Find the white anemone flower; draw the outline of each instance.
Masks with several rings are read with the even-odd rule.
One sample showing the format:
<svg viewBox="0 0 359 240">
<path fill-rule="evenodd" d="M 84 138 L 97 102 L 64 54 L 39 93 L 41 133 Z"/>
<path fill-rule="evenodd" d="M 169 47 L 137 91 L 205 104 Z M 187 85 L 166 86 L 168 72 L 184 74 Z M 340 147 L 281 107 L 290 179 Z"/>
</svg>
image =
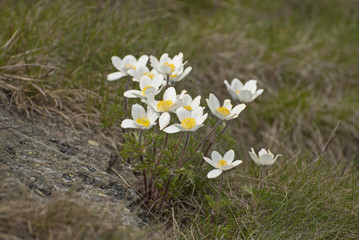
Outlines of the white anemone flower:
<svg viewBox="0 0 359 240">
<path fill-rule="evenodd" d="M 153 109 L 147 108 L 147 112 L 145 112 L 145 110 L 142 106 L 138 104 L 133 104 L 132 107 L 131 114 L 133 119 L 126 119 L 122 121 L 121 126 L 123 128 L 130 128 L 141 129 L 145 130 L 149 129 L 156 124 L 156 120 L 157 120 L 159 116 L 160 115 L 152 110 Z"/>
<path fill-rule="evenodd" d="M 155 57 L 154 56 L 150 56 L 150 62 L 152 67 L 157 71 L 165 75 L 173 75 L 175 78 L 175 74 L 179 74 L 182 73 L 183 69 L 185 63 L 183 63 L 183 53 L 180 52 L 179 54 L 175 56 L 171 59 L 168 55 L 167 53 L 163 54 L 160 58 L 159 60 Z M 190 70 L 188 72 L 188 69 L 186 73 L 188 74 Z"/>
<path fill-rule="evenodd" d="M 145 98 L 149 94 L 156 95 L 161 91 L 163 83 L 164 83 L 162 75 L 157 75 L 152 79 L 146 75 L 141 78 L 140 83 L 140 90 L 129 90 L 124 93 L 124 96 L 128 98 L 141 98 L 141 99 Z"/>
<path fill-rule="evenodd" d="M 173 112 L 177 110 L 177 109 L 181 107 L 183 97 L 186 92 L 184 89 L 178 96 L 176 93 L 176 91 L 174 87 L 170 87 L 164 92 L 163 96 L 163 100 L 159 101 L 155 100 L 153 94 L 149 94 L 147 95 L 147 99 L 142 99 L 142 103 L 143 102 L 149 105 L 155 112 L 161 113 L 159 120 L 160 130 L 164 128 L 168 125 L 170 120 L 170 116 L 169 112 Z"/>
<path fill-rule="evenodd" d="M 131 69 L 136 69 L 147 64 L 149 56 L 145 55 L 141 56 L 138 60 L 132 55 L 127 55 L 122 59 L 117 56 L 114 56 L 111 58 L 113 66 L 120 71 L 112 73 L 107 76 L 107 80 L 112 81 L 116 80 L 129 75 L 128 71 Z"/>
<path fill-rule="evenodd" d="M 250 152 L 249 153 L 253 161 L 258 165 L 262 167 L 267 167 L 273 164 L 279 156 L 282 156 L 282 154 L 279 154 L 274 157 L 274 154 L 270 152 L 269 148 L 268 151 L 262 148 L 258 153 L 258 157 L 254 150 L 252 147 Z"/>
<path fill-rule="evenodd" d="M 188 67 L 183 70 L 183 68 L 176 73 L 171 73 L 169 76 L 170 83 L 175 83 L 180 81 L 190 73 L 192 69 L 192 67 Z"/>
<path fill-rule="evenodd" d="M 261 94 L 262 94 L 263 90 L 263 89 L 256 90 L 257 88 L 257 81 L 255 80 L 250 80 L 243 85 L 242 83 L 239 79 L 235 78 L 234 78 L 231 83 L 230 85 L 226 79 L 224 82 L 228 91 L 230 94 L 233 100 L 237 101 L 246 102 L 251 102 Z"/>
<path fill-rule="evenodd" d="M 181 106 L 185 109 L 189 111 L 191 111 L 195 109 L 200 107 L 200 103 L 201 97 L 202 96 L 197 96 L 196 98 L 192 99 L 192 98 L 189 94 L 185 94 L 183 97 L 182 101 L 182 105 Z M 201 108 L 205 108 L 203 107 L 201 107 Z"/>
<path fill-rule="evenodd" d="M 177 116 L 181 123 L 179 124 L 174 124 L 170 126 L 165 128 L 163 131 L 167 133 L 176 133 L 182 131 L 188 131 L 192 132 L 195 131 L 201 127 L 204 126 L 203 122 L 205 121 L 208 115 L 207 113 L 203 115 L 203 108 L 197 108 L 193 111 L 189 111 L 183 108 L 179 108 L 176 112 Z"/>
<path fill-rule="evenodd" d="M 164 76 L 160 73 L 155 70 L 156 69 L 149 70 L 148 67 L 143 65 L 144 66 L 140 66 L 135 69 L 132 69 L 134 68 L 128 70 L 128 74 L 132 76 L 133 77 L 133 81 L 137 82 L 141 82 L 140 81 L 143 76 L 147 76 L 151 78 L 152 79 L 158 75 L 161 75 L 164 81 Z"/>
<path fill-rule="evenodd" d="M 218 118 L 222 120 L 231 120 L 238 117 L 239 113 L 243 110 L 245 109 L 246 105 L 244 104 L 239 104 L 232 109 L 232 107 L 231 100 L 227 99 L 223 102 L 225 103 L 221 107 L 219 101 L 215 95 L 211 93 L 209 96 L 209 99 L 206 99 L 208 106 L 213 114 Z"/>
<path fill-rule="evenodd" d="M 229 170 L 238 165 L 242 163 L 242 160 L 237 160 L 233 161 L 235 155 L 234 150 L 228 150 L 223 157 L 216 151 L 213 151 L 211 155 L 211 159 L 206 157 L 203 157 L 205 161 L 211 165 L 217 169 L 215 169 L 211 170 L 207 175 L 208 178 L 215 178 L 219 176 L 224 171 L 225 171 Z"/>
</svg>

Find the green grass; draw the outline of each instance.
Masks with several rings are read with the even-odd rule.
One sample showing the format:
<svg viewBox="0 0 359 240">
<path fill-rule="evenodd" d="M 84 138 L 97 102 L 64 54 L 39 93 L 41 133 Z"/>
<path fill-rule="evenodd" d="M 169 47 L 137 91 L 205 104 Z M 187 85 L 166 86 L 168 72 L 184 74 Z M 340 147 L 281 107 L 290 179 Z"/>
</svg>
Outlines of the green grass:
<svg viewBox="0 0 359 240">
<path fill-rule="evenodd" d="M 92 126 L 105 131 L 117 129 L 123 117 L 122 96 L 125 81 L 107 82 L 106 75 L 114 71 L 110 58 L 114 55 L 122 57 L 128 54 L 139 56 L 143 54 L 159 56 L 166 51 L 172 56 L 182 51 L 193 71 L 177 86 L 193 95 L 202 95 L 202 101 L 212 92 L 224 99 L 229 97 L 222 80 L 237 77 L 244 80 L 257 79 L 265 92 L 244 111 L 215 148 L 223 152 L 232 147 L 243 164 L 225 176 L 229 181 L 219 203 L 213 200 L 218 180 L 206 181 L 204 175 L 193 181 L 200 185 L 189 185 L 197 194 L 170 192 L 177 226 L 173 234 L 181 239 L 335 239 L 355 239 L 359 238 L 358 193 L 357 187 L 359 180 L 358 125 L 359 93 L 357 64 L 359 51 L 359 27 L 358 16 L 359 4 L 353 0 L 283 1 L 177 1 L 167 0 L 154 3 L 150 1 L 8 1 L 0 2 L 0 73 L 39 79 L 35 86 L 18 78 L 1 80 L 0 85 L 8 99 L 20 93 L 5 87 L 4 83 L 22 87 L 22 94 L 41 106 L 55 107 L 54 97 L 64 102 L 62 109 L 73 122 L 78 113 L 84 114 L 84 121 Z M 259 170 L 251 161 L 247 152 L 252 147 L 257 148 L 265 147 L 285 155 L 268 172 L 263 193 L 257 189 Z M 341 121 L 323 156 L 319 155 L 339 121 Z M 218 207 L 218 217 L 211 223 L 211 207 Z M 170 204 L 164 213 L 162 218 L 172 220 Z M 31 107 L 23 105 L 19 96 L 15 104 L 30 111 Z M 43 96 L 36 86 L 50 96 L 45 104 Z M 215 120 L 207 120 L 213 125 Z"/>
</svg>

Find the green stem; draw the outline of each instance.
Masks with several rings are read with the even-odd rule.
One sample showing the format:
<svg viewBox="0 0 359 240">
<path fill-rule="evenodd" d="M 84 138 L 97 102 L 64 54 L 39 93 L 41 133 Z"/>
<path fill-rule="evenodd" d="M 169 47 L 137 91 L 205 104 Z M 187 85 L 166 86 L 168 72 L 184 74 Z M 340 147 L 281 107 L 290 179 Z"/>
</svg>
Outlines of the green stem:
<svg viewBox="0 0 359 240">
<path fill-rule="evenodd" d="M 127 109 L 128 111 L 127 106 L 127 99 L 128 98 L 124 97 L 124 110 L 125 114 L 124 114 L 126 118 L 127 114 Z M 127 91 L 129 87 L 129 83 L 131 78 L 131 76 L 128 76 L 126 84 L 125 91 Z"/>
<path fill-rule="evenodd" d="M 182 165 L 182 161 L 185 154 L 186 149 L 189 141 L 189 137 L 190 133 L 189 130 L 187 133 L 185 142 L 183 150 L 181 154 L 180 159 L 178 163 L 178 166 L 181 167 Z"/>
<path fill-rule="evenodd" d="M 170 75 L 168 74 L 167 73 L 166 86 L 166 90 L 168 88 L 169 84 L 169 79 Z"/>
<path fill-rule="evenodd" d="M 168 180 L 165 187 L 165 191 L 160 203 L 158 210 L 158 212 L 160 212 L 164 201 L 167 196 L 170 184 L 173 178 L 173 175 L 171 175 Z M 186 149 L 189 141 L 189 136 L 190 132 L 188 130 L 185 143 L 177 166 L 178 166 L 179 169 L 182 165 L 183 164 L 182 161 L 185 154 Z"/>
<path fill-rule="evenodd" d="M 215 125 L 206 137 L 202 139 L 202 140 L 197 146 L 195 150 L 197 151 L 202 144 L 211 136 L 219 125 L 223 120 L 219 119 Z"/>
<path fill-rule="evenodd" d="M 266 174 L 266 167 L 262 167 L 261 172 L 260 188 L 260 190 L 263 190 L 264 186 L 264 181 Z"/>
<path fill-rule="evenodd" d="M 180 137 L 176 144 L 175 149 L 174 147 L 173 153 L 175 153 L 184 135 L 184 132 L 182 132 Z"/>
</svg>

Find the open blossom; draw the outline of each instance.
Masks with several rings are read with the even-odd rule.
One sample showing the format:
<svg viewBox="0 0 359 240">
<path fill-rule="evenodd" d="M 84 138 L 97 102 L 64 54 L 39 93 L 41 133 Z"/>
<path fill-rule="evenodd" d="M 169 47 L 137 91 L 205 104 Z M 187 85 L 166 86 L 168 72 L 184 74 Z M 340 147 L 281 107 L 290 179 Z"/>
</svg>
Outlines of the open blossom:
<svg viewBox="0 0 359 240">
<path fill-rule="evenodd" d="M 222 120 L 230 120 L 238 117 L 239 113 L 243 110 L 245 109 L 246 105 L 244 104 L 239 104 L 232 109 L 232 105 L 230 100 L 228 99 L 225 100 L 223 106 L 220 106 L 219 100 L 217 98 L 214 94 L 210 94 L 208 99 L 206 100 L 208 105 L 208 106 L 213 114 L 218 118 Z"/>
<path fill-rule="evenodd" d="M 141 82 L 140 81 L 143 76 L 147 76 L 152 79 L 158 75 L 161 75 L 164 81 L 164 75 L 158 72 L 154 69 L 153 69 L 150 71 L 147 66 L 143 65 L 140 66 L 135 68 L 132 68 L 128 70 L 128 74 L 132 76 L 133 77 L 133 81 L 137 82 Z"/>
<path fill-rule="evenodd" d="M 122 121 L 121 126 L 123 128 L 133 128 L 142 129 L 146 130 L 149 129 L 156 124 L 156 120 L 157 120 L 159 114 L 148 108 L 146 113 L 145 110 L 142 106 L 138 104 L 133 104 L 131 114 L 133 119 L 126 119 Z"/>
<path fill-rule="evenodd" d="M 182 103 L 182 105 L 180 106 L 189 111 L 191 111 L 201 106 L 200 105 L 201 96 L 198 96 L 192 100 L 192 97 L 188 94 L 186 94 L 183 96 Z M 203 108 L 205 107 L 200 107 Z"/>
<path fill-rule="evenodd" d="M 152 79 L 146 75 L 141 78 L 140 85 L 140 90 L 129 90 L 124 93 L 124 96 L 128 98 L 146 98 L 147 94 L 157 95 L 161 90 L 161 88 L 164 82 L 162 75 L 157 75 Z"/>
<path fill-rule="evenodd" d="M 169 133 L 174 133 L 182 131 L 195 131 L 204 125 L 203 123 L 206 119 L 208 115 L 207 113 L 203 115 L 203 108 L 197 108 L 193 111 L 189 111 L 183 108 L 179 108 L 176 112 L 177 116 L 181 123 L 179 124 L 174 124 L 164 129 L 164 132 Z"/>
<path fill-rule="evenodd" d="M 192 69 L 192 67 L 188 67 L 184 69 L 183 68 L 177 72 L 175 73 L 171 73 L 169 76 L 170 83 L 175 83 L 180 81 L 190 73 Z"/>
<path fill-rule="evenodd" d="M 242 163 L 242 160 L 238 160 L 234 161 L 233 162 L 235 154 L 233 150 L 228 150 L 223 157 L 216 151 L 212 151 L 211 158 L 203 157 L 205 161 L 211 165 L 217 169 L 215 169 L 211 170 L 207 175 L 208 178 L 215 178 L 219 176 L 223 171 L 225 171 L 229 170 L 238 165 Z"/>
<path fill-rule="evenodd" d="M 161 113 L 159 121 L 160 128 L 161 130 L 169 124 L 170 118 L 170 114 L 167 112 L 173 112 L 180 108 L 183 97 L 186 92 L 184 89 L 179 95 L 177 95 L 174 87 L 170 87 L 165 91 L 163 96 L 163 100 L 159 101 L 155 100 L 153 94 L 149 94 L 147 95 L 147 99 L 142 99 L 142 103 L 143 102 L 149 105 L 155 112 Z"/>
<path fill-rule="evenodd" d="M 183 71 L 183 68 L 186 63 L 187 62 L 183 63 L 183 53 L 180 53 L 172 58 L 172 59 L 169 57 L 167 53 L 166 53 L 161 56 L 159 60 L 155 57 L 154 56 L 150 56 L 150 62 L 152 67 L 157 71 L 165 75 L 172 75 L 173 81 L 175 81 L 175 78 L 181 74 L 186 74 L 186 75 L 191 71 L 191 67 L 189 71 L 187 69 Z"/>
<path fill-rule="evenodd" d="M 260 166 L 265 167 L 272 165 L 280 155 L 281 156 L 283 155 L 279 154 L 274 157 L 274 154 L 270 152 L 269 148 L 268 151 L 262 148 L 258 153 L 258 157 L 254 150 L 252 147 L 250 152 L 249 153 L 252 159 L 256 164 Z"/>
<path fill-rule="evenodd" d="M 256 90 L 257 88 L 257 81 L 255 80 L 250 80 L 243 85 L 242 83 L 239 79 L 235 78 L 234 78 L 231 83 L 230 85 L 226 79 L 224 82 L 228 91 L 230 94 L 233 100 L 237 101 L 246 102 L 251 102 L 261 94 L 262 94 L 263 90 L 263 89 Z"/>
<path fill-rule="evenodd" d="M 146 55 L 141 56 L 138 60 L 133 56 L 131 55 L 127 55 L 122 59 L 117 56 L 114 56 L 111 58 L 113 66 L 120 71 L 112 73 L 107 76 L 107 80 L 112 81 L 116 80 L 129 75 L 128 71 L 131 69 L 136 69 L 140 67 L 140 66 L 144 66 L 146 65 L 148 60 L 148 56 Z"/>
</svg>

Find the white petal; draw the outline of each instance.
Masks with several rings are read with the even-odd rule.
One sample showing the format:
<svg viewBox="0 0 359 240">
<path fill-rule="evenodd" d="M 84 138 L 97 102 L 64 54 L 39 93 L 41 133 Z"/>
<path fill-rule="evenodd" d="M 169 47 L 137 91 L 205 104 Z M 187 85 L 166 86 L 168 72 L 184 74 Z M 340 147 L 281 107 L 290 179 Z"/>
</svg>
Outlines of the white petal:
<svg viewBox="0 0 359 240">
<path fill-rule="evenodd" d="M 151 78 L 147 76 L 143 76 L 140 81 L 140 89 L 142 90 L 147 86 L 151 86 L 152 82 Z"/>
<path fill-rule="evenodd" d="M 137 62 L 137 66 L 145 66 L 147 63 L 149 57 L 146 55 L 144 55 L 140 57 Z"/>
<path fill-rule="evenodd" d="M 224 84 L 226 85 L 227 89 L 230 89 L 231 87 L 227 80 L 224 80 Z"/>
<path fill-rule="evenodd" d="M 220 104 L 217 98 L 214 94 L 211 93 L 209 96 L 210 97 L 206 100 L 208 105 L 208 106 L 212 112 L 213 112 L 220 107 Z"/>
<path fill-rule="evenodd" d="M 120 58 L 117 56 L 112 56 L 111 59 L 112 63 L 116 69 L 121 70 L 122 62 L 121 58 Z"/>
<path fill-rule="evenodd" d="M 130 64 L 134 65 L 137 61 L 136 58 L 132 55 L 128 55 L 124 57 L 122 63 L 123 64 Z"/>
<path fill-rule="evenodd" d="M 192 128 L 187 130 L 188 131 L 194 132 L 195 131 L 204 126 L 204 124 L 199 124 L 197 125 Z"/>
<path fill-rule="evenodd" d="M 153 68 L 157 70 L 158 70 L 160 62 L 159 64 L 159 62 L 157 58 L 153 56 L 150 56 L 150 63 Z"/>
<path fill-rule="evenodd" d="M 212 159 L 205 157 L 202 158 L 207 162 L 207 163 L 216 168 L 217 168 L 216 164 L 212 161 Z"/>
<path fill-rule="evenodd" d="M 170 114 L 167 112 L 163 112 L 165 113 L 162 113 L 159 119 L 159 122 L 160 130 L 162 130 L 169 124 L 170 120 Z"/>
<path fill-rule="evenodd" d="M 230 164 L 234 167 L 242 163 L 244 161 L 240 160 L 235 160 L 237 161 L 234 161 Z"/>
<path fill-rule="evenodd" d="M 256 91 L 252 97 L 251 101 L 252 101 L 256 98 L 263 93 L 264 90 L 262 89 L 260 89 Z"/>
<path fill-rule="evenodd" d="M 242 90 L 241 89 L 243 88 L 243 84 L 242 83 L 239 79 L 235 78 L 232 80 L 231 87 L 234 91 Z"/>
<path fill-rule="evenodd" d="M 211 155 L 211 157 L 212 161 L 216 164 L 222 159 L 223 159 L 221 155 L 216 151 L 213 151 Z"/>
<path fill-rule="evenodd" d="M 249 152 L 250 156 L 252 159 L 256 164 L 260 164 L 260 162 L 256 154 L 252 152 Z"/>
<path fill-rule="evenodd" d="M 235 154 L 234 151 L 235 150 L 230 149 L 232 150 L 227 151 L 223 157 L 223 161 L 224 160 L 226 161 L 228 165 L 230 165 L 234 159 Z"/>
<path fill-rule="evenodd" d="M 247 90 L 242 90 L 237 94 L 241 102 L 249 102 L 251 101 L 253 96 L 251 91 Z"/>
<path fill-rule="evenodd" d="M 177 127 L 173 125 L 170 126 L 165 128 L 163 131 L 167 133 L 175 133 L 180 132 L 180 129 Z"/>
<path fill-rule="evenodd" d="M 247 81 L 243 87 L 243 91 L 245 89 L 251 91 L 252 95 L 256 90 L 257 86 L 257 81 L 255 80 L 249 80 L 248 83 Z"/>
<path fill-rule="evenodd" d="M 124 95 L 125 97 L 130 98 L 143 98 L 143 95 L 141 91 L 137 90 L 129 90 L 125 92 Z"/>
<path fill-rule="evenodd" d="M 207 175 L 208 178 L 215 178 L 219 176 L 223 171 L 220 169 L 214 169 L 210 171 Z"/>
<path fill-rule="evenodd" d="M 192 118 L 193 118 L 197 121 L 196 122 L 203 116 L 203 109 L 201 108 L 197 108 L 193 110 L 191 114 Z"/>
<path fill-rule="evenodd" d="M 207 113 L 203 115 L 198 121 L 199 124 L 201 124 L 207 119 L 208 115 L 208 113 Z"/>
<path fill-rule="evenodd" d="M 263 165 L 267 166 L 272 165 L 275 161 L 271 155 L 270 154 L 266 154 L 260 157 L 260 163 Z"/>
<path fill-rule="evenodd" d="M 192 109 L 194 109 L 198 107 L 199 107 L 201 98 L 201 96 L 196 96 L 198 97 L 194 98 L 191 105 Z"/>
<path fill-rule="evenodd" d="M 163 53 L 165 54 L 161 54 L 163 55 L 161 56 L 159 61 L 161 62 L 159 63 L 163 63 L 168 62 L 172 59 L 169 58 L 167 53 Z"/>
<path fill-rule="evenodd" d="M 136 122 L 134 120 L 130 119 L 127 119 L 123 120 L 121 124 L 121 128 L 138 128 Z"/>
<path fill-rule="evenodd" d="M 246 108 L 246 105 L 244 104 L 240 104 L 236 106 L 232 109 L 232 113 L 237 115 Z"/>
<path fill-rule="evenodd" d="M 178 108 L 176 112 L 178 119 L 181 121 L 186 118 L 190 118 L 191 117 L 191 113 L 187 110 L 183 108 Z"/>
<path fill-rule="evenodd" d="M 176 92 L 174 87 L 170 87 L 164 92 L 163 99 L 167 99 L 165 100 L 169 99 L 173 101 L 174 101 L 174 100 L 176 97 Z"/>
<path fill-rule="evenodd" d="M 263 158 L 261 157 L 267 154 L 267 152 L 263 147 L 259 152 L 258 154 L 259 158 Z"/>
<path fill-rule="evenodd" d="M 134 120 L 136 120 L 145 116 L 145 110 L 142 106 L 138 104 L 136 104 L 132 105 L 132 107 L 131 114 Z"/>
<path fill-rule="evenodd" d="M 227 108 L 230 112 L 232 109 L 232 107 L 231 100 L 227 99 L 224 101 L 223 107 Z"/>
<path fill-rule="evenodd" d="M 125 76 L 127 76 L 127 74 L 123 72 L 115 72 L 113 73 L 112 73 L 107 76 L 107 80 L 110 81 L 118 80 L 119 79 Z"/>
</svg>

